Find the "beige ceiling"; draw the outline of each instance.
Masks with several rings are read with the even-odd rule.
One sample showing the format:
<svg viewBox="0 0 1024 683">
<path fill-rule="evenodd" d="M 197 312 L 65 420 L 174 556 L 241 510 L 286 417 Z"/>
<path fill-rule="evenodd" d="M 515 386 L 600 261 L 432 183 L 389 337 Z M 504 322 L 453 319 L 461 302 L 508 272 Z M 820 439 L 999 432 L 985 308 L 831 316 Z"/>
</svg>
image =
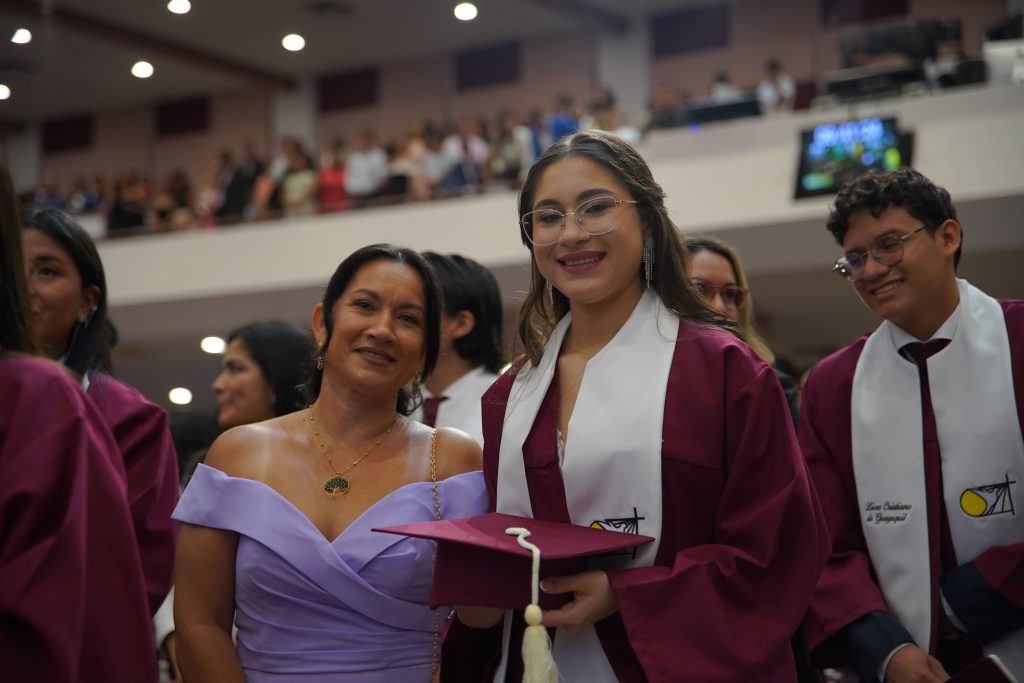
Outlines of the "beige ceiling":
<svg viewBox="0 0 1024 683">
<path fill-rule="evenodd" d="M 168 13 L 165 0 L 5 0 L 0 6 L 0 82 L 10 86 L 15 95 L 0 104 L 0 121 L 25 121 L 150 103 L 178 97 L 250 87 L 273 77 L 291 79 L 438 54 L 504 41 L 555 33 L 609 30 L 586 9 L 620 18 L 641 17 L 662 9 L 692 4 L 698 0 L 477 0 L 480 12 L 476 20 L 464 23 L 453 18 L 454 0 L 192 0 L 192 11 L 183 16 Z M 297 32 L 306 37 L 306 49 L 297 53 L 286 52 L 279 44 L 283 34 Z M 140 58 L 154 63 L 156 74 L 144 81 L 130 76 L 131 65 Z M 21 25 L 31 29 L 35 39 L 27 45 L 12 45 L 8 37 Z M 40 10 L 44 5 L 54 8 L 50 15 Z"/>
</svg>

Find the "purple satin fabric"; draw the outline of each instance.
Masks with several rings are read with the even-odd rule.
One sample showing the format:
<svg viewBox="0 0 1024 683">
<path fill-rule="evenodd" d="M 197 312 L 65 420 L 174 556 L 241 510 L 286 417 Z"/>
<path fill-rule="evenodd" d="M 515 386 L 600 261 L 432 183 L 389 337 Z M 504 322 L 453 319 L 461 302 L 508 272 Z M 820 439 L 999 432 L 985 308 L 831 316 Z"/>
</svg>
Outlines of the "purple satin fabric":
<svg viewBox="0 0 1024 683">
<path fill-rule="evenodd" d="M 234 477 L 200 464 L 173 516 L 178 521 L 237 532 L 240 536 L 236 561 L 236 623 L 238 630 L 238 655 L 249 683 L 316 683 L 339 680 L 348 683 L 383 683 L 396 680 L 429 681 L 433 663 L 434 625 L 450 611 L 445 607 L 434 613 L 427 606 L 431 582 L 434 544 L 425 540 L 371 532 L 373 528 L 435 519 L 432 483 L 420 482 L 400 487 L 373 505 L 331 542 L 295 506 L 262 482 Z M 460 518 L 486 512 L 487 496 L 481 472 L 471 472 L 438 482 L 443 518 Z"/>
</svg>

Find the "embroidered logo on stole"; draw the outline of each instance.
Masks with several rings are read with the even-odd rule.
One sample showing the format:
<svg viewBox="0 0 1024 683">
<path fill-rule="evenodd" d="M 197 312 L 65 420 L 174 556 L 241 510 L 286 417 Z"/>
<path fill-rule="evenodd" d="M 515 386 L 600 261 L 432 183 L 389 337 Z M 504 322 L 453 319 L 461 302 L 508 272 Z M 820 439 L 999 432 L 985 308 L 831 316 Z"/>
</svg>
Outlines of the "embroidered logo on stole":
<svg viewBox="0 0 1024 683">
<path fill-rule="evenodd" d="M 962 511 L 970 517 L 979 518 L 1002 514 L 1010 514 L 1015 517 L 1015 511 L 1010 486 L 1018 482 L 1010 480 L 1007 474 L 1003 482 L 964 489 L 959 500 Z"/>
<path fill-rule="evenodd" d="M 647 518 L 639 515 L 636 507 L 633 507 L 633 517 L 599 519 L 589 523 L 591 528 L 635 534 L 640 534 L 640 526 L 639 522 Z M 629 555 L 634 558 L 636 557 L 637 548 L 633 547 L 617 551 L 611 551 L 603 555 Z"/>
</svg>

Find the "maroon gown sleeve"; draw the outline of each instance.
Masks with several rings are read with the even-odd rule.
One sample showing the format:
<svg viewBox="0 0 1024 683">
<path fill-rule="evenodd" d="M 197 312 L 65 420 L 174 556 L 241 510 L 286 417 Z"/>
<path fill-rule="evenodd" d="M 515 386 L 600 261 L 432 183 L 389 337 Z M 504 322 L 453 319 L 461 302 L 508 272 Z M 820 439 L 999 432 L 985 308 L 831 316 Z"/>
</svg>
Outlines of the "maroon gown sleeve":
<svg viewBox="0 0 1024 683">
<path fill-rule="evenodd" d="M 790 640 L 801 621 L 827 552 L 823 520 L 799 451 L 785 397 L 774 372 L 740 343 L 713 335 L 710 343 L 678 344 L 670 380 L 664 427 L 663 480 L 664 527 L 655 566 L 608 572 L 630 644 L 650 683 L 794 680 Z"/>
<path fill-rule="evenodd" d="M 0 655 L 5 677 L 20 681 L 75 681 L 84 620 L 87 476 L 90 460 L 109 457 L 102 449 L 113 449 L 113 444 L 100 438 L 81 417 L 84 397 L 77 396 L 75 387 L 53 375 L 36 376 L 19 360 L 0 360 L 0 395 L 4 409 L 0 413 L 0 518 L 4 524 L 0 536 Z M 51 418 L 45 429 L 35 429 L 43 415 Z"/>
<path fill-rule="evenodd" d="M 981 575 L 992 588 L 1019 607 L 1024 608 L 1024 542 L 990 548 L 974 559 L 974 565 Z M 1000 302 L 1003 307 L 1010 345 L 1011 365 L 1018 417 L 1024 433 L 1024 301 L 1006 301 Z"/>
<path fill-rule="evenodd" d="M 178 523 L 170 518 L 179 498 L 178 471 L 176 452 L 169 430 L 165 411 L 145 398 L 134 389 L 108 376 L 94 376 L 88 391 L 112 431 L 123 459 L 127 476 L 128 498 L 145 580 L 150 613 L 155 615 L 173 584 L 174 557 Z"/>
<path fill-rule="evenodd" d="M 0 359 L 0 606 L 0 659 L 3 679 L 28 683 L 147 683 L 157 680 L 154 647 L 125 493 L 124 474 L 113 439 L 98 413 L 77 386 L 54 364 L 33 359 Z"/>
<path fill-rule="evenodd" d="M 850 411 L 853 372 L 864 341 L 860 340 L 823 361 L 809 375 L 803 393 L 799 439 L 815 488 L 824 508 L 831 545 L 831 553 L 815 589 L 806 621 L 807 646 L 820 664 L 845 664 L 845 648 L 830 640 L 838 631 L 869 612 L 878 611 L 889 612 L 882 593 L 875 580 L 861 525 L 852 466 Z"/>
</svg>

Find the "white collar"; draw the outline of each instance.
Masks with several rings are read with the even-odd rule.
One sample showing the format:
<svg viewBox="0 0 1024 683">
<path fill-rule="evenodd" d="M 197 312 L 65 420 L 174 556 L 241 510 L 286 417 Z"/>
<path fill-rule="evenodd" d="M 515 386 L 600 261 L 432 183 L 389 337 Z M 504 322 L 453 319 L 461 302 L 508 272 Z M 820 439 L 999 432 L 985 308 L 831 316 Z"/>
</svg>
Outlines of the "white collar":
<svg viewBox="0 0 1024 683">
<path fill-rule="evenodd" d="M 443 390 L 441 393 L 436 395 L 448 398 L 452 398 L 458 395 L 460 391 L 464 391 L 473 386 L 479 378 L 488 373 L 482 365 L 471 370 L 460 377 Z M 433 397 L 435 395 L 423 386 L 422 393 L 424 397 Z"/>
<path fill-rule="evenodd" d="M 929 340 L 920 340 L 894 323 L 890 328 L 894 345 L 896 349 L 901 349 L 908 344 L 939 339 L 952 340 L 956 333 L 960 317 L 961 303 L 958 302 L 957 306 L 952 313 L 933 335 Z"/>
</svg>

